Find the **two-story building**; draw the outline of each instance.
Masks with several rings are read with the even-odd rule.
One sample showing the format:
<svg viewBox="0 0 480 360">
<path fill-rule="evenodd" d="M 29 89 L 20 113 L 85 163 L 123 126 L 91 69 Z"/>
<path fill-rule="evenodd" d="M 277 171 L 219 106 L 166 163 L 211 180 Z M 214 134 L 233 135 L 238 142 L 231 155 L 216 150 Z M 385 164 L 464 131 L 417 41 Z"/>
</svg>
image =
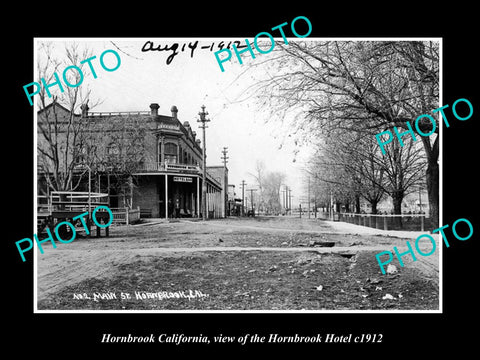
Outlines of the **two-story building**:
<svg viewBox="0 0 480 360">
<path fill-rule="evenodd" d="M 81 190 L 86 190 L 85 164 L 92 170 L 90 188 L 109 193 L 110 207 L 140 207 L 143 216 L 164 218 L 179 217 L 201 217 L 202 202 L 202 151 L 201 142 L 187 120 L 182 123 L 178 118 L 178 109 L 172 105 L 171 115 L 160 115 L 158 104 L 150 104 L 150 112 L 90 112 L 86 104 L 82 105 L 82 113 L 69 116 L 69 110 L 55 103 L 38 113 L 39 128 L 37 137 L 41 148 L 48 142 L 45 136 L 45 110 L 49 111 L 48 119 L 52 119 L 52 106 L 56 114 L 55 120 L 64 125 L 55 127 L 59 133 L 55 136 L 66 144 L 71 140 L 65 140 L 65 136 L 72 127 L 71 123 L 78 124 L 79 134 L 75 137 L 71 134 L 66 138 L 75 138 L 78 144 L 71 144 L 71 154 L 63 154 L 63 160 L 71 156 L 75 174 L 83 174 Z M 228 168 L 223 167 L 207 167 L 206 185 L 207 191 L 206 200 L 209 218 L 225 216 L 225 203 L 228 180 Z M 43 193 L 47 193 L 45 177 L 52 176 L 53 163 L 39 168 L 38 184 Z M 120 178 L 124 175 L 129 179 L 120 183 Z M 37 163 L 47 163 L 39 159 Z M 59 160 L 60 164 L 69 162 Z M 38 156 L 44 154 L 43 149 Z"/>
</svg>

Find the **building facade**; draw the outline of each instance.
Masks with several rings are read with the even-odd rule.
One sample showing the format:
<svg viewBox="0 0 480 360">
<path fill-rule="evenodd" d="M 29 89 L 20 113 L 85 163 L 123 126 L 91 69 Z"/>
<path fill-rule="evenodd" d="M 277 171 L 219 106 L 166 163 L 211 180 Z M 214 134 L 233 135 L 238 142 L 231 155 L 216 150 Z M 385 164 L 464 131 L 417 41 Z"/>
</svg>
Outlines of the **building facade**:
<svg viewBox="0 0 480 360">
<path fill-rule="evenodd" d="M 172 106 L 170 115 L 159 115 L 159 104 L 151 104 L 149 112 L 90 112 L 87 104 L 82 105 L 82 114 L 72 114 L 64 107 L 55 103 L 38 113 L 38 183 L 39 193 L 48 193 L 48 185 L 47 176 L 51 180 L 61 164 L 67 174 L 71 165 L 73 178 L 83 177 L 77 189 L 86 190 L 86 167 L 90 173 L 90 188 L 108 193 L 111 208 L 120 207 L 140 208 L 143 217 L 165 218 L 180 217 L 202 217 L 202 151 L 201 142 L 187 121 L 182 123 L 178 118 L 178 108 Z M 207 192 L 206 201 L 209 218 L 225 216 L 225 190 L 228 183 L 228 170 L 222 166 L 223 171 L 219 172 L 218 167 L 207 168 L 207 173 L 205 181 Z M 51 146 L 52 139 L 45 136 L 45 128 L 53 128 L 52 122 L 58 123 L 55 127 L 57 132 L 54 142 L 63 144 L 63 153 L 59 165 L 53 164 L 49 157 L 42 156 Z M 73 136 L 68 133 L 74 123 L 80 130 Z M 71 184 L 72 189 L 78 183 L 74 180 Z"/>
</svg>

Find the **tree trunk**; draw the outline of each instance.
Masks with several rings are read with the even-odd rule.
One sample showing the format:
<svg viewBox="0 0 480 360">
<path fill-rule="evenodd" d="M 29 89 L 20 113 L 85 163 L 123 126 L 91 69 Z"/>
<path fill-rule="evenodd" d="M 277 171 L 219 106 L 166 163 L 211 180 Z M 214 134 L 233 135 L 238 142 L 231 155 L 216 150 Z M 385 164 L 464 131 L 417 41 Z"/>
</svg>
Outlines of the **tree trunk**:
<svg viewBox="0 0 480 360">
<path fill-rule="evenodd" d="M 360 199 L 360 195 L 359 194 L 355 194 L 355 213 L 359 214 L 361 211 Z"/>
<path fill-rule="evenodd" d="M 437 162 L 429 162 L 427 167 L 426 174 L 426 181 L 428 196 L 430 217 L 432 226 L 432 230 L 438 228 L 439 224 L 439 166 Z"/>
<path fill-rule="evenodd" d="M 338 213 L 342 212 L 341 211 L 341 204 L 340 202 L 336 202 L 335 205 L 335 211 Z"/>
<path fill-rule="evenodd" d="M 377 207 L 378 201 L 370 201 L 371 207 L 371 214 L 377 214 Z"/>
<path fill-rule="evenodd" d="M 392 195 L 393 209 L 394 214 L 399 215 L 401 215 L 401 207 L 404 195 L 403 192 L 399 191 L 394 191 Z M 402 225 L 402 217 L 398 216 L 400 217 L 394 217 L 394 224 L 396 225 L 397 229 L 401 229 Z"/>
<path fill-rule="evenodd" d="M 346 213 L 350 213 L 350 203 L 348 202 L 346 202 L 345 207 L 345 211 Z"/>
<path fill-rule="evenodd" d="M 394 191 L 392 195 L 393 209 L 394 214 L 401 214 L 401 207 L 403 199 L 403 193 L 398 191 Z"/>
<path fill-rule="evenodd" d="M 439 151 L 439 137 L 436 138 L 432 146 L 430 145 L 430 141 L 428 137 L 421 137 L 427 157 L 426 182 L 429 204 L 429 212 L 432 230 L 438 228 L 439 224 L 439 167 L 438 163 Z"/>
</svg>

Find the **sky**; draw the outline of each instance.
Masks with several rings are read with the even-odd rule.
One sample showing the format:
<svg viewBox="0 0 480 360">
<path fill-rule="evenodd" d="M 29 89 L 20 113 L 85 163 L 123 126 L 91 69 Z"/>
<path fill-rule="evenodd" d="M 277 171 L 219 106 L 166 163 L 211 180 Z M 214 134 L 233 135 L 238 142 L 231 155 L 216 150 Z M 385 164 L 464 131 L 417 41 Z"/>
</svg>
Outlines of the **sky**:
<svg viewBox="0 0 480 360">
<path fill-rule="evenodd" d="M 91 90 L 89 105 L 91 112 L 150 111 L 149 104 L 156 103 L 160 104 L 159 114 L 170 115 L 173 104 L 178 108 L 178 117 L 181 122 L 188 121 L 200 140 L 202 134 L 197 122 L 201 106 L 205 105 L 210 121 L 206 133 L 207 166 L 222 165 L 222 147 L 228 147 L 229 184 L 235 185 L 237 195 L 241 193 L 241 181 L 245 180 L 248 188 L 257 188 L 251 173 L 255 172 L 256 160 L 263 161 L 267 171 L 279 171 L 286 175 L 285 185 L 292 189 L 293 204 L 297 206 L 304 199 L 306 192 L 302 183 L 304 163 L 308 161 L 308 148 L 297 148 L 289 134 L 290 128 L 269 120 L 269 109 L 260 108 L 253 97 L 246 96 L 245 89 L 264 75 L 260 67 L 244 73 L 248 64 L 268 55 L 256 54 L 257 58 L 243 57 L 245 64 L 240 64 L 232 53 L 232 61 L 223 63 L 225 71 L 221 71 L 214 54 L 222 41 L 226 45 L 235 38 L 141 38 L 129 39 L 114 38 L 96 39 L 49 38 L 36 40 L 37 49 L 41 42 L 52 42 L 54 55 L 62 60 L 66 58 L 65 47 L 74 42 L 82 49 L 88 48 L 96 58 L 90 61 L 98 78 L 93 77 L 89 68 L 85 67 L 85 77 L 81 85 L 83 91 Z M 103 52 L 112 49 L 119 54 L 121 62 L 117 69 L 109 72 L 101 68 L 100 59 Z M 118 62 L 113 54 L 107 52 L 103 58 L 106 68 L 114 68 Z M 69 64 L 67 60 L 64 67 L 60 66 L 58 72 L 59 77 Z M 35 61 L 42 61 L 40 50 Z M 172 57 L 176 45 L 177 54 Z M 141 49 L 152 49 L 148 52 Z M 92 106 L 98 100 L 98 105 Z"/>
</svg>

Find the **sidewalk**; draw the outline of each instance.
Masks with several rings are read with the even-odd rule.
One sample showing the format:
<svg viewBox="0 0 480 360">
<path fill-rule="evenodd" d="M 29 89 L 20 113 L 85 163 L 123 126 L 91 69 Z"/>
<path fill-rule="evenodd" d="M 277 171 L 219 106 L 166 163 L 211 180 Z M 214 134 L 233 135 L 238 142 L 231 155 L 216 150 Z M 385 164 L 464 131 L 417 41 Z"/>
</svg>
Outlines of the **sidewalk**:
<svg viewBox="0 0 480 360">
<path fill-rule="evenodd" d="M 387 230 L 377 229 L 359 225 L 336 221 L 322 220 L 326 223 L 333 229 L 339 232 L 346 234 L 373 235 L 387 236 L 403 238 L 408 239 L 415 239 L 419 236 L 423 234 L 428 234 L 428 231 L 413 231 L 391 230 Z M 435 236 L 435 234 L 432 235 Z"/>
</svg>

